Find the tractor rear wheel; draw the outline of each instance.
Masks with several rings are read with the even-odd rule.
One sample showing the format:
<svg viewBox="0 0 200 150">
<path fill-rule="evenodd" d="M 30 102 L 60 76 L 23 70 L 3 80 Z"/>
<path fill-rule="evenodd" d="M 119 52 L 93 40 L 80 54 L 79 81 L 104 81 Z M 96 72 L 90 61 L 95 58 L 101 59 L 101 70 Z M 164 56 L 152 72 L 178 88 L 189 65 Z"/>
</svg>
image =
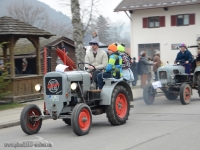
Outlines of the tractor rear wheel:
<svg viewBox="0 0 200 150">
<path fill-rule="evenodd" d="M 143 90 L 143 97 L 146 104 L 149 105 L 153 104 L 155 97 L 156 91 L 153 87 L 152 85 L 146 85 Z"/>
<path fill-rule="evenodd" d="M 178 96 L 173 94 L 165 94 L 166 98 L 169 100 L 174 100 L 178 98 Z"/>
<path fill-rule="evenodd" d="M 129 112 L 130 108 L 130 104 L 129 100 L 131 99 L 126 89 L 122 86 L 116 86 L 113 91 L 112 93 L 111 100 L 111 104 L 106 108 L 106 112 L 108 120 L 112 125 L 121 125 L 126 123 L 126 120 L 128 120 Z"/>
<path fill-rule="evenodd" d="M 183 105 L 189 104 L 191 100 L 191 91 L 192 93 L 191 89 L 192 90 L 190 86 L 191 85 L 186 84 L 182 84 L 180 88 L 180 100 Z"/>
<path fill-rule="evenodd" d="M 28 106 L 24 107 L 21 113 L 20 120 L 21 127 L 24 132 L 29 135 L 35 134 L 40 130 L 42 123 L 42 119 L 37 120 L 39 121 L 34 121 L 34 119 L 38 117 L 42 114 L 40 108 L 36 105 L 32 104 L 30 105 L 26 105 Z"/>
<path fill-rule="evenodd" d="M 71 119 L 69 118 L 64 118 L 63 120 L 67 125 L 71 125 Z"/>
<path fill-rule="evenodd" d="M 81 104 L 77 104 L 74 108 L 72 114 L 71 121 L 73 130 L 76 135 L 80 136 L 88 134 L 92 125 L 92 114 L 90 109 L 89 106 L 83 103 L 79 103 Z"/>
</svg>

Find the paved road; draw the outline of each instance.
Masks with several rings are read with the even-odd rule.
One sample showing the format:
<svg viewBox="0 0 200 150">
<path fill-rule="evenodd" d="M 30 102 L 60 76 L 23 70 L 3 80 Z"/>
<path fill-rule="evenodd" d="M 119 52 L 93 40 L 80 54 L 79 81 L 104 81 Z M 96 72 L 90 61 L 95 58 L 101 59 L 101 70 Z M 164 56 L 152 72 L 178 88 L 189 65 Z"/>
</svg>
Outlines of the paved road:
<svg viewBox="0 0 200 150">
<path fill-rule="evenodd" d="M 102 115 L 93 117 L 93 125 L 89 134 L 78 138 L 73 132 L 71 127 L 66 125 L 60 120 L 56 121 L 50 120 L 45 120 L 39 134 L 29 136 L 23 133 L 20 126 L 2 129 L 0 131 L 0 149 L 2 150 L 15 149 L 13 148 L 5 148 L 3 143 L 13 143 L 15 144 L 20 141 L 30 141 L 39 140 L 42 144 L 51 142 L 52 147 L 46 149 L 55 150 L 60 150 L 64 149 L 69 150 L 130 150 L 196 150 L 200 149 L 200 100 L 195 90 L 193 97 L 193 99 L 189 105 L 182 105 L 179 100 L 172 101 L 166 100 L 163 96 L 156 98 L 156 99 L 153 105 L 148 106 L 141 100 L 134 101 L 135 108 L 131 108 L 131 113 L 126 124 L 121 126 L 111 126 L 108 122 L 105 115 Z M 19 150 L 24 149 L 35 149 L 37 148 L 24 148 L 18 147 Z M 37 149 L 42 149 L 41 147 Z"/>
</svg>

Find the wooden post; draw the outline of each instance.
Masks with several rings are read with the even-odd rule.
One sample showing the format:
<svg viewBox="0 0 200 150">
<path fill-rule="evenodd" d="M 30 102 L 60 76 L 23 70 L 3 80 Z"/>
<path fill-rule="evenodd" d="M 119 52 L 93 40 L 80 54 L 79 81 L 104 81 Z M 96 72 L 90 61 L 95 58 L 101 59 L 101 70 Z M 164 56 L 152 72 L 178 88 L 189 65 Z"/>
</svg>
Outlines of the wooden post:
<svg viewBox="0 0 200 150">
<path fill-rule="evenodd" d="M 14 50 L 15 40 L 13 36 L 10 38 L 10 43 L 8 44 L 9 48 L 10 60 L 11 65 L 10 63 L 10 72 L 11 78 L 14 78 L 15 76 L 15 65 L 14 54 Z"/>
<path fill-rule="evenodd" d="M 36 62 L 37 66 L 36 64 L 37 71 L 37 74 L 40 75 L 41 75 L 41 65 L 40 52 L 40 48 L 39 37 L 36 37 L 35 40 L 36 44 L 35 48 L 36 46 Z"/>
<path fill-rule="evenodd" d="M 36 49 L 36 71 L 38 75 L 41 75 L 41 65 L 40 52 L 40 48 L 39 37 L 34 36 L 30 36 L 26 38 L 33 44 Z"/>
<path fill-rule="evenodd" d="M 47 72 L 47 50 L 45 46 L 44 48 L 44 54 L 43 58 L 44 62 L 44 76 Z"/>
</svg>

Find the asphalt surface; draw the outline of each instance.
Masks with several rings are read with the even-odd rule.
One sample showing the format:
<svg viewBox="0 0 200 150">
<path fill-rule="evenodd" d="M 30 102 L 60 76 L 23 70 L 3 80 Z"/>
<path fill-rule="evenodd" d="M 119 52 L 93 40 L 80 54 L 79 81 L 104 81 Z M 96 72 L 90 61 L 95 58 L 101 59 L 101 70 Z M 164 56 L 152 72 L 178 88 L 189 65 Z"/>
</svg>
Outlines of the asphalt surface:
<svg viewBox="0 0 200 150">
<path fill-rule="evenodd" d="M 20 126 L 11 127 L 0 130 L 0 150 L 15 149 L 6 147 L 8 144 L 12 144 L 8 146 L 16 146 L 16 144 L 21 142 L 33 144 L 37 143 L 39 147 L 16 147 L 16 149 L 43 149 L 58 150 L 58 149 L 75 150 L 139 150 L 198 150 L 200 146 L 200 111 L 199 107 L 200 103 L 200 99 L 195 91 L 190 104 L 188 105 L 182 105 L 179 100 L 169 101 L 163 96 L 157 97 L 153 105 L 146 105 L 143 100 L 138 100 L 133 102 L 134 108 L 131 109 L 129 119 L 126 124 L 119 126 L 111 126 L 108 122 L 105 114 L 93 117 L 93 125 L 88 135 L 79 137 L 74 134 L 71 126 L 65 125 L 62 120 L 44 120 L 42 127 L 38 134 L 32 135 L 27 135 L 22 131 Z M 44 147 L 46 142 L 46 146 L 52 146 L 50 147 Z"/>
</svg>

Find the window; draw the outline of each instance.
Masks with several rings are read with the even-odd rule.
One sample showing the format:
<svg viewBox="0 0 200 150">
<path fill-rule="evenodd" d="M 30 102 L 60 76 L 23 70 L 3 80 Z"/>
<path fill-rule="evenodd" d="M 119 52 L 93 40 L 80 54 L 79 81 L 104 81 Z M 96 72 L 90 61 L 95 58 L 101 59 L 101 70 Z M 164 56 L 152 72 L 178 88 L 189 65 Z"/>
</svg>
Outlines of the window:
<svg viewBox="0 0 200 150">
<path fill-rule="evenodd" d="M 160 50 L 160 43 L 150 43 L 148 44 L 138 44 L 138 54 L 141 55 L 139 54 L 143 51 L 146 51 L 147 53 L 147 57 L 153 57 L 154 53 L 155 55 L 155 50 Z M 139 58 L 140 56 L 137 57 Z"/>
<path fill-rule="evenodd" d="M 171 26 L 181 26 L 194 25 L 195 23 L 195 14 L 182 14 L 178 15 L 172 15 L 171 18 Z"/>
<path fill-rule="evenodd" d="M 188 14 L 186 15 L 177 15 L 177 26 L 189 25 L 189 15 Z"/>
<path fill-rule="evenodd" d="M 143 28 L 154 28 L 165 27 L 165 16 L 157 16 L 153 17 L 143 18 Z"/>
<path fill-rule="evenodd" d="M 149 28 L 153 28 L 158 27 L 160 26 L 159 19 L 159 17 L 149 17 L 148 20 Z"/>
</svg>

